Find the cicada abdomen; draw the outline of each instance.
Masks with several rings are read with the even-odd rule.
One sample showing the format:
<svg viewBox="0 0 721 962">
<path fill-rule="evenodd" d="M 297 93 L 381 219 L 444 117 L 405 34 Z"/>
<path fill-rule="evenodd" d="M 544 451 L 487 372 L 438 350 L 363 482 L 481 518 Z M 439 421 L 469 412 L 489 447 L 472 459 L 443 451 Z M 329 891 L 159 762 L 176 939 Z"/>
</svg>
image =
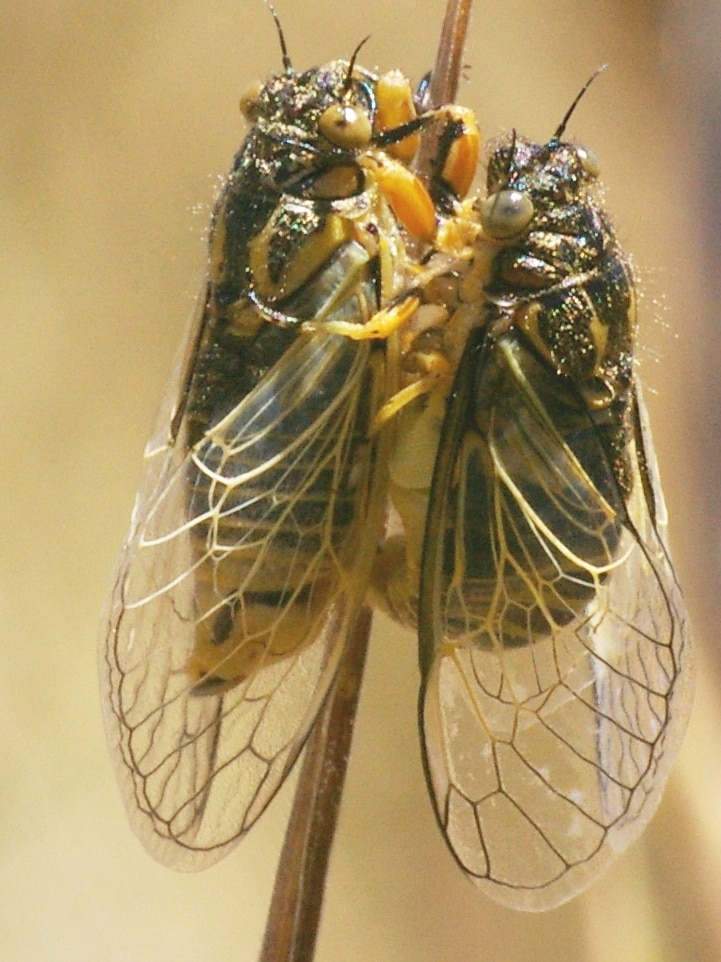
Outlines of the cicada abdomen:
<svg viewBox="0 0 721 962">
<path fill-rule="evenodd" d="M 388 431 L 371 431 L 372 420 L 395 387 L 393 331 L 405 317 L 381 311 L 411 283 L 406 234 L 427 242 L 435 233 L 436 209 L 430 193 L 409 168 L 421 128 L 408 83 L 396 71 L 380 79 L 356 66 L 353 58 L 297 74 L 285 57 L 285 70 L 243 99 L 243 109 L 252 125 L 217 200 L 211 228 L 207 285 L 157 432 L 146 451 L 146 471 L 112 593 L 102 667 L 109 734 L 133 826 L 154 856 L 179 868 L 197 868 L 216 860 L 252 825 L 275 793 L 296 757 L 325 696 L 365 591 L 385 511 Z M 455 186 L 451 161 L 431 177 L 438 189 Z M 380 311 L 384 319 L 381 332 L 369 323 Z"/>
</svg>

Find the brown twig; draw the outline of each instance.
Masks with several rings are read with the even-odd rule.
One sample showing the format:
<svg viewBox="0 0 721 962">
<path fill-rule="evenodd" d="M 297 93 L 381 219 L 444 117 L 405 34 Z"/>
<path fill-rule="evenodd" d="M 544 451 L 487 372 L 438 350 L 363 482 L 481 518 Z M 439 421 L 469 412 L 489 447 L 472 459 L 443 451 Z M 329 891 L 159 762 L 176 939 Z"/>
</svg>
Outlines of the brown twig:
<svg viewBox="0 0 721 962">
<path fill-rule="evenodd" d="M 372 620 L 370 609 L 363 607 L 349 640 L 337 678 L 312 731 L 306 747 L 290 819 L 280 857 L 261 955 L 260 962 L 312 962 L 322 905 L 327 868 L 341 800 Z"/>
<path fill-rule="evenodd" d="M 439 105 L 455 101 L 462 67 L 462 59 L 473 0 L 449 0 L 447 6 L 438 47 L 436 59 L 432 74 L 429 95 L 432 104 Z"/>
</svg>

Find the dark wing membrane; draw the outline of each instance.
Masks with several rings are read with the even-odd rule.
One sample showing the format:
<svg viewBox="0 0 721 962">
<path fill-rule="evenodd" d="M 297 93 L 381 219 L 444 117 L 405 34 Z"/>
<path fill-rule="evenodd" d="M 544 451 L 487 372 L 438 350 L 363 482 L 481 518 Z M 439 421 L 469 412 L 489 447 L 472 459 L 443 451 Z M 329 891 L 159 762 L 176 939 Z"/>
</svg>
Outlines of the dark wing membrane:
<svg viewBox="0 0 721 962">
<path fill-rule="evenodd" d="M 136 830 L 154 856 L 177 868 L 200 868 L 220 858 L 256 820 L 276 792 L 297 755 L 331 683 L 347 636 L 362 599 L 382 519 L 384 496 L 382 451 L 367 439 L 367 426 L 385 393 L 383 353 L 370 346 L 321 334 L 300 336 L 257 386 L 190 449 L 169 435 L 148 450 L 146 472 L 111 599 L 103 675 L 110 737 L 117 751 L 127 806 Z"/>
<path fill-rule="evenodd" d="M 664 539 L 663 503 L 639 415 L 631 431 L 624 461 L 629 493 L 622 495 L 597 430 L 569 403 L 565 415 L 561 387 L 545 383 L 538 364 L 510 333 L 485 346 L 475 332 L 461 362 L 440 447 L 431 496 L 421 589 L 421 722 L 427 776 L 441 827 L 459 864 L 493 899 L 527 911 L 553 908 L 586 887 L 613 857 L 639 834 L 656 807 L 688 715 L 690 688 L 685 612 Z"/>
</svg>

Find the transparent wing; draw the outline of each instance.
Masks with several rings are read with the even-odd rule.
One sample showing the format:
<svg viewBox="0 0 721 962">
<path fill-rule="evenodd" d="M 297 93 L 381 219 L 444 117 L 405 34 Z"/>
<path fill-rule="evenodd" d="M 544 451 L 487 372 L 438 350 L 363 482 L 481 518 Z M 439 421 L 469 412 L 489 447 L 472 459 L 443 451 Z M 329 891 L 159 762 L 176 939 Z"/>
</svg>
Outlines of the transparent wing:
<svg viewBox="0 0 721 962">
<path fill-rule="evenodd" d="M 686 722 L 691 694 L 685 612 L 664 539 L 665 515 L 651 455 L 644 440 L 643 407 L 635 406 L 626 450 L 614 467 L 595 427 L 558 404 L 558 386 L 546 392 L 533 363 L 508 335 L 488 351 L 478 339 L 465 350 L 442 440 L 431 498 L 422 580 L 420 617 L 422 682 L 420 710 L 427 776 L 441 827 L 460 866 L 492 898 L 519 909 L 540 910 L 558 905 L 589 885 L 611 859 L 638 835 L 654 811 Z"/>
<path fill-rule="evenodd" d="M 148 447 L 145 475 L 111 597 L 103 669 L 107 722 L 132 823 L 147 848 L 160 860 L 177 868 L 200 868 L 220 858 L 256 820 L 276 792 L 297 755 L 332 680 L 347 636 L 362 598 L 383 515 L 383 455 L 367 438 L 368 422 L 383 399 L 384 362 L 382 352 L 337 336 L 301 335 L 258 385 L 190 449 L 167 429 Z"/>
</svg>

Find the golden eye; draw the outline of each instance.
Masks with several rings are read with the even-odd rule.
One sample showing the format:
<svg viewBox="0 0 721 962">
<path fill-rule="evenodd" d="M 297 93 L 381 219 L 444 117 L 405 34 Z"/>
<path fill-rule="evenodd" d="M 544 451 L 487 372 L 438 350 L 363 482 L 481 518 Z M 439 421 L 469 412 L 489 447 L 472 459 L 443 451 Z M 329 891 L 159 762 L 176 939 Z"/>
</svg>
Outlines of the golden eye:
<svg viewBox="0 0 721 962">
<path fill-rule="evenodd" d="M 482 204 L 480 210 L 480 217 L 482 228 L 487 235 L 496 240 L 506 240 L 517 236 L 528 226 L 533 217 L 535 212 L 533 203 L 529 196 L 521 191 L 510 189 L 503 189 L 489 196 Z"/>
<path fill-rule="evenodd" d="M 358 149 L 369 146 L 372 136 L 372 129 L 370 119 L 365 112 L 349 105 L 339 104 L 333 104 L 321 114 L 318 124 L 318 129 L 330 142 L 336 146 L 348 149 Z"/>
<path fill-rule="evenodd" d="M 576 153 L 581 163 L 582 168 L 587 175 L 593 178 L 597 178 L 600 174 L 600 164 L 594 152 L 584 147 L 579 147 L 576 147 Z"/>
</svg>

